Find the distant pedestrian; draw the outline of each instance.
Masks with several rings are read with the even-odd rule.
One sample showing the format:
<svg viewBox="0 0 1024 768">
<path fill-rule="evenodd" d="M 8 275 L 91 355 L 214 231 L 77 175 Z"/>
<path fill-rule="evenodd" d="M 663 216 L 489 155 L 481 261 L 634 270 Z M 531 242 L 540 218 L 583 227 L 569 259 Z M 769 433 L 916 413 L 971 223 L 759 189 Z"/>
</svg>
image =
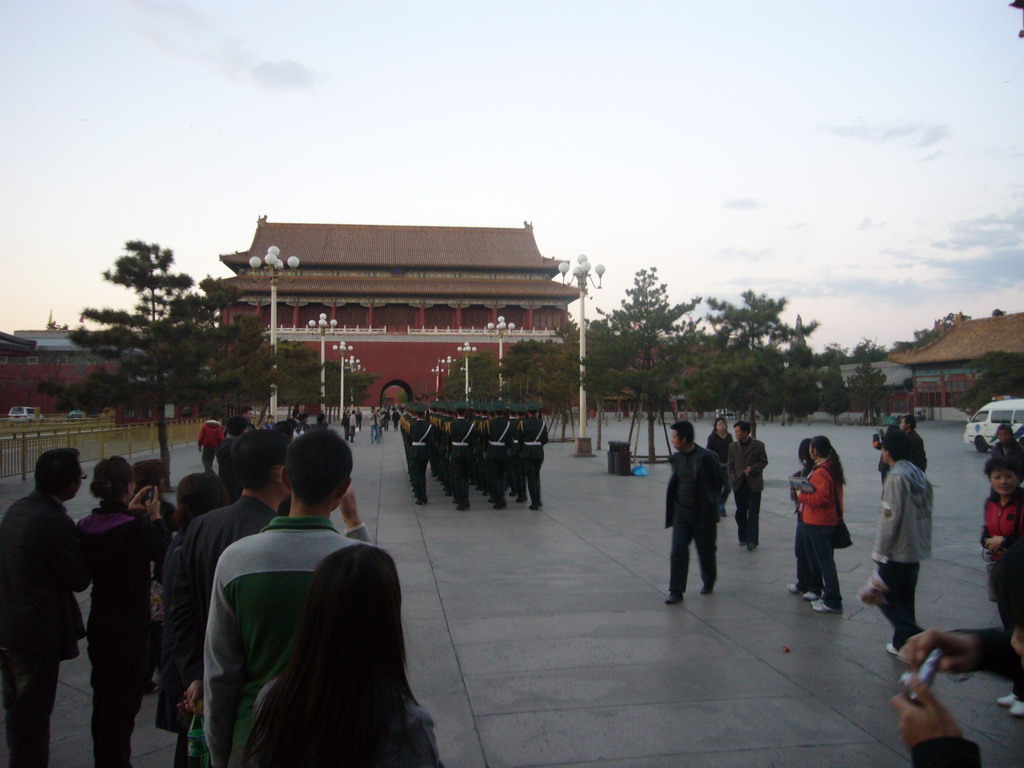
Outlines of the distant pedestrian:
<svg viewBox="0 0 1024 768">
<path fill-rule="evenodd" d="M 797 491 L 791 488 L 791 498 L 794 502 L 797 519 L 794 545 L 797 579 L 795 583 L 787 585 L 787 591 L 792 594 L 801 595 L 805 600 L 812 602 L 821 598 L 822 590 L 822 576 L 816 560 L 811 556 L 811 551 L 807 543 L 807 537 L 803 520 L 801 505 L 797 499 Z M 815 465 L 810 456 L 811 438 L 804 438 L 798 446 L 798 456 L 801 466 L 791 477 L 798 478 L 808 478 Z"/>
<path fill-rule="evenodd" d="M 729 433 L 726 419 L 719 417 L 715 419 L 713 429 L 707 439 L 706 448 L 716 455 L 720 463 L 723 481 L 718 507 L 720 516 L 726 516 L 725 504 L 730 492 L 730 486 L 728 474 L 728 450 L 733 441 L 733 436 Z"/>
<path fill-rule="evenodd" d="M 380 423 L 381 419 L 380 412 L 375 408 L 371 408 L 371 442 L 380 443 L 382 442 L 382 431 Z"/>
<path fill-rule="evenodd" d="M 63 448 L 42 452 L 35 464 L 33 493 L 11 504 L 0 523 L 0 659 L 10 768 L 47 766 L 49 753 L 50 723 L 57 688 L 60 662 L 79 656 L 77 641 L 86 635 L 75 593 L 87 589 L 92 576 L 73 521 L 63 504 L 76 496 L 84 479 L 77 449 Z"/>
<path fill-rule="evenodd" d="M 683 420 L 672 424 L 672 444 L 676 451 L 670 458 L 673 474 L 668 486 L 666 505 L 665 528 L 672 527 L 669 592 L 666 604 L 676 604 L 683 600 L 688 578 L 689 548 L 691 541 L 695 543 L 703 585 L 700 594 L 711 595 L 717 577 L 716 550 L 717 525 L 721 517 L 718 511 L 718 505 L 724 480 L 719 462 L 715 454 L 695 444 L 693 423 Z"/>
<path fill-rule="evenodd" d="M 747 547 L 748 551 L 757 550 L 759 542 L 759 514 L 764 483 L 763 478 L 763 470 L 769 464 L 764 443 L 750 436 L 751 428 L 749 423 L 741 420 L 734 423 L 734 432 L 736 439 L 728 448 L 727 461 L 729 478 L 736 502 L 736 519 L 739 544 Z"/>
<path fill-rule="evenodd" d="M 228 493 L 229 503 L 234 503 L 241 495 L 243 488 L 232 459 L 232 450 L 235 443 L 240 437 L 248 431 L 254 431 L 248 429 L 249 425 L 242 416 L 232 416 L 226 422 L 227 436 L 217 451 L 218 475 Z"/>
<path fill-rule="evenodd" d="M 996 440 L 990 449 L 990 456 L 993 458 L 1008 458 L 1024 468 L 1024 449 L 1014 436 L 1011 424 L 1000 424 L 996 431 Z"/>
<path fill-rule="evenodd" d="M 202 462 L 205 472 L 213 473 L 213 463 L 217 449 L 223 441 L 225 436 L 219 420 L 210 418 L 201 427 L 197 442 L 199 450 L 201 454 Z"/>
<path fill-rule="evenodd" d="M 915 449 L 906 433 L 898 432 L 884 437 L 881 457 L 890 467 L 883 488 L 872 559 L 877 565 L 869 589 L 862 593 L 863 602 L 877 605 L 893 626 L 893 635 L 885 650 L 893 655 L 902 658 L 901 649 L 910 637 L 923 630 L 916 620 L 915 597 L 921 561 L 931 555 L 933 491 L 930 481 L 911 459 Z"/>
<path fill-rule="evenodd" d="M 840 458 L 827 437 L 818 435 L 812 439 L 808 453 L 815 464 L 807 479 L 814 491 L 797 493 L 797 499 L 801 506 L 806 557 L 816 565 L 821 574 L 822 592 L 820 599 L 811 601 L 812 610 L 821 613 L 843 613 L 843 606 L 832 541 L 832 535 L 842 516 L 844 473 Z"/>
<path fill-rule="evenodd" d="M 912 414 L 907 414 L 901 417 L 900 428 L 907 437 L 910 442 L 911 448 L 911 453 L 909 460 L 923 472 L 927 472 L 927 457 L 923 439 L 916 430 L 917 422 L 917 418 Z"/>
<path fill-rule="evenodd" d="M 356 428 L 357 431 L 361 431 L 361 427 L 363 418 L 362 410 L 358 407 L 355 412 Z"/>
</svg>

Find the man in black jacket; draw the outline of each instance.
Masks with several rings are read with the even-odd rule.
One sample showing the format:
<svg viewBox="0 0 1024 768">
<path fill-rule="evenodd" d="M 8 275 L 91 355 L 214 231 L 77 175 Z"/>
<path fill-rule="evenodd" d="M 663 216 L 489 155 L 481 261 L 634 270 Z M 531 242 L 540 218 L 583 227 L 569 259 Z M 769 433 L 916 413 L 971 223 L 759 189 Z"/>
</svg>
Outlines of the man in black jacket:
<svg viewBox="0 0 1024 768">
<path fill-rule="evenodd" d="M 174 658 L 187 689 L 186 698 L 192 707 L 202 698 L 203 658 L 204 640 L 213 587 L 213 579 L 218 559 L 229 545 L 242 538 L 260 532 L 277 514 L 278 507 L 290 495 L 282 477 L 289 440 L 285 434 L 276 430 L 260 430 L 246 433 L 236 439 L 231 454 L 232 464 L 243 487 L 242 495 L 234 504 L 206 513 L 192 521 L 182 542 L 179 564 L 173 587 L 172 608 L 165 621 L 171 632 Z"/>
<path fill-rule="evenodd" d="M 724 479 L 717 456 L 694 442 L 694 427 L 689 421 L 677 421 L 672 426 L 672 442 L 677 451 L 670 459 L 674 471 L 667 490 L 665 526 L 672 528 L 669 595 L 665 603 L 671 605 L 681 602 L 686 589 L 689 560 L 689 546 L 692 540 L 697 550 L 703 583 L 701 594 L 711 594 L 717 576 L 716 557 L 716 527 L 719 519 L 718 504 Z"/>
<path fill-rule="evenodd" d="M 914 464 L 924 473 L 927 469 L 927 457 L 923 439 L 916 430 L 917 420 L 913 414 L 907 414 L 901 417 L 900 424 L 900 428 L 907 437 L 912 446 L 912 454 L 909 459 Z"/>
<path fill-rule="evenodd" d="M 0 524 L 0 659 L 10 768 L 45 768 L 48 762 L 50 723 L 57 685 L 60 661 L 78 656 L 77 640 L 86 634 L 74 592 L 86 590 L 92 578 L 74 525 L 63 504 L 76 496 L 83 478 L 77 449 L 64 448 L 43 452 L 35 466 L 35 491 L 11 505 Z"/>
</svg>

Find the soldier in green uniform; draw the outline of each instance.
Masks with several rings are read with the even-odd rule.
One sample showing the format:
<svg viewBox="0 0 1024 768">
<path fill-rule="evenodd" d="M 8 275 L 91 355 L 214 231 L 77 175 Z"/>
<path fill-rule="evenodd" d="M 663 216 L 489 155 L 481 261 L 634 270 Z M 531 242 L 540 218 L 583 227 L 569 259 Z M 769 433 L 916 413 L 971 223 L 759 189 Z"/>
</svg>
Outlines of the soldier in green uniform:
<svg viewBox="0 0 1024 768">
<path fill-rule="evenodd" d="M 510 493 L 518 504 L 526 501 L 526 492 L 525 477 L 523 467 L 521 446 L 519 440 L 522 416 L 525 415 L 525 407 L 520 404 L 510 404 L 509 409 L 509 416 L 513 440 L 508 449 L 507 469 L 508 483 Z"/>
<path fill-rule="evenodd" d="M 512 430 L 512 424 L 505 413 L 505 405 L 499 402 L 491 405 L 491 416 L 487 425 L 487 451 L 485 467 L 488 490 L 494 509 L 504 509 L 507 505 L 505 498 L 506 477 L 508 457 L 508 450 L 515 436 Z"/>
<path fill-rule="evenodd" d="M 424 419 L 426 408 L 420 403 L 410 403 L 408 409 L 411 413 L 408 423 L 408 461 L 411 483 L 416 504 L 422 505 L 427 503 L 425 474 L 429 458 L 429 446 L 428 439 L 434 427 Z"/>
<path fill-rule="evenodd" d="M 449 424 L 450 452 L 449 458 L 453 496 L 459 511 L 469 508 L 469 477 L 472 470 L 472 449 L 478 438 L 475 422 L 467 417 L 468 405 L 464 402 L 457 402 L 455 406 L 456 416 Z"/>
<path fill-rule="evenodd" d="M 521 429 L 519 435 L 525 476 L 531 503 L 528 509 L 537 510 L 542 505 L 541 498 L 540 470 L 544 459 L 544 446 L 548 441 L 547 427 L 544 421 L 540 417 L 540 405 L 532 402 L 527 404 L 528 417 L 521 421 Z"/>
</svg>

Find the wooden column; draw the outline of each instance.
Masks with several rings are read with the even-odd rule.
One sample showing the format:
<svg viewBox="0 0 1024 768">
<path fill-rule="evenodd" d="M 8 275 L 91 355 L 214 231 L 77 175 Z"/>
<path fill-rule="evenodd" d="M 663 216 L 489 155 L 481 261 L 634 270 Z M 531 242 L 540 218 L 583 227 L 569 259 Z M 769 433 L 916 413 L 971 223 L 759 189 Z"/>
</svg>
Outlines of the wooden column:
<svg viewBox="0 0 1024 768">
<path fill-rule="evenodd" d="M 421 329 L 425 328 L 425 304 L 421 302 L 418 307 L 417 314 L 417 327 Z"/>
<path fill-rule="evenodd" d="M 330 320 L 337 320 L 337 299 L 333 300 L 330 315 Z"/>
<path fill-rule="evenodd" d="M 367 324 L 368 328 L 372 328 L 374 321 L 374 304 L 372 300 L 369 303 L 367 310 Z"/>
<path fill-rule="evenodd" d="M 462 306 L 460 302 L 455 308 L 455 329 L 462 329 Z"/>
<path fill-rule="evenodd" d="M 296 299 L 293 309 L 293 327 L 299 327 L 299 303 Z"/>
<path fill-rule="evenodd" d="M 527 330 L 534 330 L 534 308 L 531 303 L 527 308 L 527 317 L 526 322 Z"/>
</svg>

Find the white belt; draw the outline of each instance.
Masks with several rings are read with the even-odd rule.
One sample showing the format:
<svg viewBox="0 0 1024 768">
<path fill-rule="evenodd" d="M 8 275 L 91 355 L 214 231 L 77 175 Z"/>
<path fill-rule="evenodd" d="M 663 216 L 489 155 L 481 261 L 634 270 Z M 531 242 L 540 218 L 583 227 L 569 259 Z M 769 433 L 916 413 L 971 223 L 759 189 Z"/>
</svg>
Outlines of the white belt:
<svg viewBox="0 0 1024 768">
<path fill-rule="evenodd" d="M 543 444 L 539 442 L 525 442 L 524 445 L 529 446 L 542 446 Z"/>
<path fill-rule="evenodd" d="M 418 447 L 422 447 L 428 445 L 424 442 L 414 442 L 410 445 Z"/>
<path fill-rule="evenodd" d="M 489 441 L 491 446 L 505 446 L 505 442 L 501 442 Z"/>
<path fill-rule="evenodd" d="M 452 445 L 454 446 L 465 447 L 469 446 L 469 443 L 461 442 L 453 442 Z"/>
</svg>

